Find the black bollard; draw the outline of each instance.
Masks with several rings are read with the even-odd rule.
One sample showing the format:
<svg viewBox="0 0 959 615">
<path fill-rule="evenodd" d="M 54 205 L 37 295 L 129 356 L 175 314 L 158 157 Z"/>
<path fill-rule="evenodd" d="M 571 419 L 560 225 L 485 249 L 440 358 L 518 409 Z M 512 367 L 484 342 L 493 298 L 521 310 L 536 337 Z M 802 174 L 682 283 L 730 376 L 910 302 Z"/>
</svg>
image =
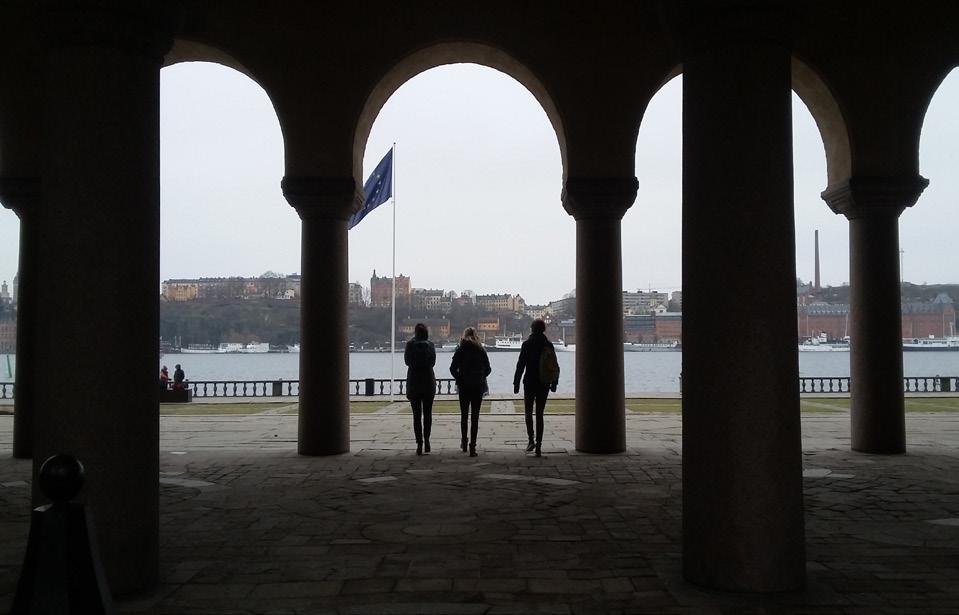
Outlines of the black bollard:
<svg viewBox="0 0 959 615">
<path fill-rule="evenodd" d="M 39 474 L 39 489 L 53 503 L 35 508 L 32 513 L 30 530 L 25 558 L 12 606 L 11 615 L 41 614 L 57 615 L 66 614 L 111 614 L 115 613 L 98 554 L 91 518 L 83 504 L 69 502 L 80 492 L 84 482 L 85 472 L 82 463 L 73 456 L 59 454 L 50 457 L 42 464 Z"/>
</svg>

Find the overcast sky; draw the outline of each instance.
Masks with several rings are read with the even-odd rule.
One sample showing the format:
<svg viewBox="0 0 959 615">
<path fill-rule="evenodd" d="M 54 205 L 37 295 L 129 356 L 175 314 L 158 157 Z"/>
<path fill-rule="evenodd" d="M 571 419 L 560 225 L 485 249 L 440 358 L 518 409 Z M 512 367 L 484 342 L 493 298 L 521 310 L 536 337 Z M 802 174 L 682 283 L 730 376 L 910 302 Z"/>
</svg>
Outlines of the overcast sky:
<svg viewBox="0 0 959 615">
<path fill-rule="evenodd" d="M 494 70 L 474 65 L 455 65 L 431 70 L 410 80 L 388 101 L 373 126 L 365 156 L 364 177 L 396 141 L 396 272 L 409 275 L 414 287 L 519 293 L 530 303 L 545 303 L 570 291 L 575 283 L 575 224 L 560 203 L 562 169 L 556 136 L 540 105 L 519 83 Z M 267 94 L 247 77 L 219 65 L 193 63 L 164 68 L 161 73 L 161 278 L 291 273 L 300 271 L 300 221 L 284 199 L 278 186 L 283 174 L 282 135 Z M 636 172 L 640 184 L 638 200 L 623 219 L 624 289 L 678 290 L 681 282 L 681 77 L 668 83 L 648 106 L 638 141 Z M 912 282 L 959 282 L 951 260 L 959 221 L 959 112 L 959 77 L 954 74 L 941 86 L 927 114 L 921 146 L 921 173 L 932 181 L 916 207 L 904 213 L 900 223 L 905 279 Z M 824 147 L 807 109 L 794 96 L 795 188 L 798 275 L 807 280 L 813 276 L 813 230 L 819 228 L 823 284 L 839 285 L 848 281 L 848 233 L 846 220 L 831 213 L 819 196 L 826 184 Z M 349 279 L 368 286 L 371 273 L 390 275 L 392 207 L 386 203 L 350 232 Z M 18 222 L 12 211 L 0 210 L 0 280 L 11 281 L 17 266 Z"/>
</svg>

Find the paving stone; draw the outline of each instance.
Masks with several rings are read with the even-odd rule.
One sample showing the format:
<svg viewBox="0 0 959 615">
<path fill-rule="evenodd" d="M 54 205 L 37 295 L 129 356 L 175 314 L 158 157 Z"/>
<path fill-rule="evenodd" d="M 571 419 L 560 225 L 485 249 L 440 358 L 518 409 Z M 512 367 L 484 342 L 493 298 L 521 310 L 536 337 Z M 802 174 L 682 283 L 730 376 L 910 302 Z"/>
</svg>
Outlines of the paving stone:
<svg viewBox="0 0 959 615">
<path fill-rule="evenodd" d="M 848 416 L 809 415 L 803 418 L 804 467 L 826 471 L 804 480 L 807 550 L 807 591 L 795 594 L 758 596 L 705 591 L 682 581 L 681 418 L 677 415 L 629 415 L 626 455 L 598 456 L 574 453 L 572 415 L 547 416 L 548 458 L 526 456 L 523 416 L 484 414 L 480 427 L 481 462 L 459 452 L 459 416 L 434 416 L 433 455 L 414 456 L 407 414 L 352 417 L 352 452 L 332 457 L 301 457 L 295 454 L 296 416 L 166 417 L 161 418 L 160 585 L 152 595 L 118 601 L 119 612 L 171 615 L 250 613 L 682 613 L 862 613 L 959 613 L 959 536 L 954 520 L 959 518 L 959 414 L 909 414 L 910 455 L 874 456 L 849 452 Z M 10 457 L 11 419 L 0 415 L 0 613 L 9 610 L 29 527 L 31 462 Z"/>
</svg>

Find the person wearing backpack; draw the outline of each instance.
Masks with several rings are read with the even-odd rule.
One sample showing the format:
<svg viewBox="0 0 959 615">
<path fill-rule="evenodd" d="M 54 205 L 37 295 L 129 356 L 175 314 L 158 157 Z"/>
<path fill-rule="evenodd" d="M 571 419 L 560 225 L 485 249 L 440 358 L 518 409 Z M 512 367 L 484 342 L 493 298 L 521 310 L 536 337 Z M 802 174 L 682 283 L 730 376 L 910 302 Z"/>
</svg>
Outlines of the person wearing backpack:
<svg viewBox="0 0 959 615">
<path fill-rule="evenodd" d="M 514 377 L 514 393 L 518 393 L 521 379 L 523 384 L 525 417 L 528 439 L 527 453 L 535 449 L 535 455 L 540 458 L 544 424 L 544 411 L 549 391 L 556 391 L 560 370 L 553 345 L 545 335 L 546 324 L 542 319 L 536 319 L 531 323 L 531 335 L 523 342 Z M 536 413 L 536 428 L 534 441 L 533 414 L 534 405 Z"/>
<path fill-rule="evenodd" d="M 456 381 L 461 413 L 461 450 L 467 452 L 467 431 L 469 415 L 473 416 L 469 444 L 469 456 L 476 457 L 476 445 L 479 413 L 486 384 L 486 378 L 491 372 L 490 362 L 486 351 L 476 337 L 475 330 L 471 327 L 467 327 L 460 342 L 455 351 L 451 360 L 450 371 Z"/>
<path fill-rule="evenodd" d="M 434 344 L 428 338 L 428 329 L 423 323 L 417 323 L 414 329 L 414 337 L 407 342 L 404 353 L 404 360 L 408 368 L 406 387 L 407 397 L 411 404 L 413 415 L 413 428 L 417 446 L 416 454 L 430 453 L 431 449 L 429 441 L 432 421 L 432 407 L 436 389 L 435 375 L 433 369 L 436 359 Z"/>
</svg>

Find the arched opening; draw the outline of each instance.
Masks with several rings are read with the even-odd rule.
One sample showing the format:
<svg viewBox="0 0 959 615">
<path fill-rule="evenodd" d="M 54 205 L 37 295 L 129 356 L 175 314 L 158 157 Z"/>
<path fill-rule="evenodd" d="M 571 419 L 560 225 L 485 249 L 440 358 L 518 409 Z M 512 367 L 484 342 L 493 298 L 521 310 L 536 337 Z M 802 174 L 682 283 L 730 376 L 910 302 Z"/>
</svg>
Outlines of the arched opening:
<svg viewBox="0 0 959 615">
<path fill-rule="evenodd" d="M 681 353 L 669 352 L 676 341 L 681 344 L 682 278 L 682 71 L 678 67 L 647 105 L 641 124 L 636 153 L 636 175 L 640 183 L 637 201 L 623 219 L 624 331 L 627 393 L 680 391 Z M 822 201 L 820 193 L 826 186 L 848 177 L 850 165 L 848 139 L 839 106 L 821 79 L 805 64 L 794 58 L 792 99 L 794 207 L 796 242 L 797 302 L 828 300 L 848 310 L 848 231 L 845 218 L 835 215 Z M 810 375 L 848 375 L 848 353 L 830 356 L 826 366 L 807 366 L 800 355 L 801 376 L 811 369 Z M 823 290 L 809 295 L 816 280 L 816 230 L 819 237 L 819 283 Z M 840 327 L 831 337 L 832 342 L 847 335 Z M 799 336 L 804 321 L 800 313 Z"/>
<path fill-rule="evenodd" d="M 476 45 L 446 45 L 412 56 L 393 69 L 371 95 L 356 130 L 355 154 L 363 160 L 361 176 L 364 180 L 395 142 L 396 275 L 400 286 L 409 285 L 410 295 L 397 294 L 397 341 L 409 339 L 414 322 L 425 321 L 438 348 L 452 349 L 466 326 L 475 326 L 487 345 L 494 346 L 496 338 L 527 337 L 531 319 L 570 292 L 575 282 L 575 225 L 559 202 L 562 183 L 562 139 L 554 106 L 544 102 L 545 90 L 534 82 L 529 72 L 500 52 Z M 391 278 L 393 206 L 385 203 L 349 232 L 349 280 L 366 288 L 373 306 L 351 306 L 351 342 L 357 349 L 389 345 L 388 302 L 375 290 L 373 276 Z M 352 354 L 351 377 L 403 378 L 406 372 L 401 355 L 391 364 L 386 356 Z M 494 366 L 489 381 L 491 394 L 511 392 L 516 352 L 489 354 Z M 562 358 L 564 392 L 573 392 L 573 352 Z M 440 353 L 435 371 L 438 378 L 449 377 L 449 353 Z M 559 331 L 558 317 L 547 333 L 555 339 Z M 381 310 L 376 318 L 368 316 L 373 309 Z"/>
<path fill-rule="evenodd" d="M 269 96 L 240 65 L 221 52 L 194 43 L 178 42 L 161 73 L 161 250 L 160 367 L 165 365 L 172 380 L 175 364 L 181 364 L 190 382 L 205 381 L 298 380 L 297 357 L 267 350 L 285 350 L 299 340 L 298 274 L 300 266 L 300 228 L 298 216 L 281 194 L 280 181 L 283 175 L 283 135 Z M 265 394 L 262 383 L 258 388 L 229 391 L 221 386 L 217 394 Z M 199 394 L 213 394 L 207 385 Z"/>
<path fill-rule="evenodd" d="M 18 275 L 20 223 L 15 213 L 8 209 L 0 207 L 0 390 L 0 400 L 13 396 L 12 384 L 14 380 L 16 367 L 15 344 L 16 314 L 16 282 Z"/>
<path fill-rule="evenodd" d="M 959 139 L 959 115 L 956 110 L 959 99 L 959 68 L 954 68 L 942 80 L 931 99 L 924 117 L 920 137 L 919 158 L 921 174 L 931 180 L 917 202 L 900 216 L 899 224 L 903 313 L 902 323 L 904 344 L 923 338 L 949 338 L 957 335 L 956 312 L 953 302 L 959 302 L 959 289 L 951 255 L 954 251 L 955 235 L 954 230 L 959 224 L 959 179 L 955 174 L 959 156 L 956 144 Z M 948 352 L 904 352 L 904 368 L 905 376 L 923 376 L 934 373 L 950 376 L 959 373 L 959 358 Z M 930 356 L 935 356 L 935 363 L 930 363 Z"/>
</svg>

